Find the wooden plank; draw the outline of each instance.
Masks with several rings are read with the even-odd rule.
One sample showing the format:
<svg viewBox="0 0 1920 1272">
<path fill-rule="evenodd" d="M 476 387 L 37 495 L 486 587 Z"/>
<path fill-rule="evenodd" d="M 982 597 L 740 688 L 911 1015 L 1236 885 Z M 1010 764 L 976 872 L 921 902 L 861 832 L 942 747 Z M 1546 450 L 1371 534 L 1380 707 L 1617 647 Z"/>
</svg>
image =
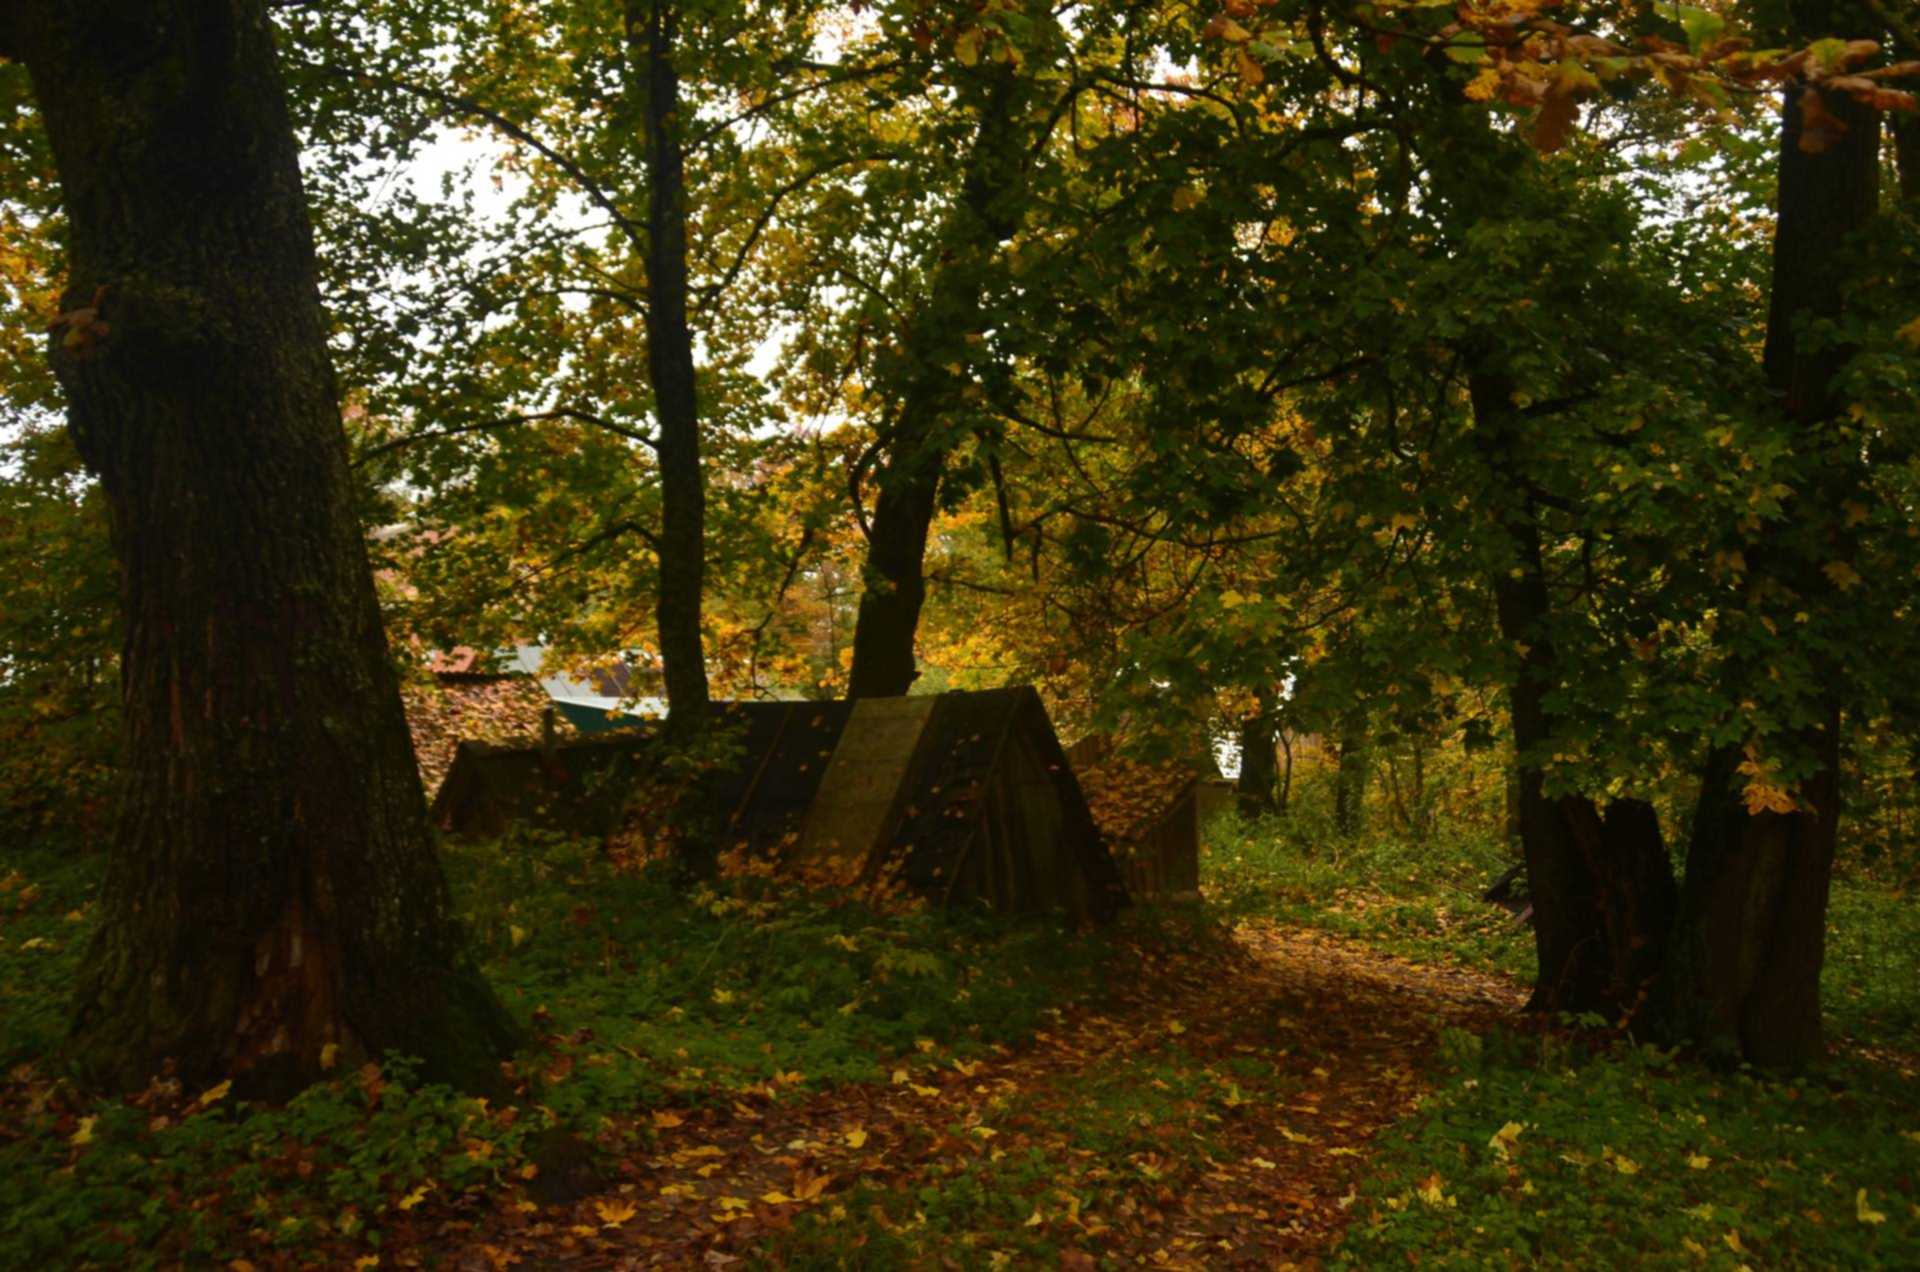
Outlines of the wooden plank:
<svg viewBox="0 0 1920 1272">
<path fill-rule="evenodd" d="M 859 699 L 826 766 L 813 807 L 809 810 L 793 858 L 804 866 L 827 869 L 851 882 L 861 874 L 870 857 L 896 825 L 921 755 L 938 698 L 921 697 Z"/>
</svg>

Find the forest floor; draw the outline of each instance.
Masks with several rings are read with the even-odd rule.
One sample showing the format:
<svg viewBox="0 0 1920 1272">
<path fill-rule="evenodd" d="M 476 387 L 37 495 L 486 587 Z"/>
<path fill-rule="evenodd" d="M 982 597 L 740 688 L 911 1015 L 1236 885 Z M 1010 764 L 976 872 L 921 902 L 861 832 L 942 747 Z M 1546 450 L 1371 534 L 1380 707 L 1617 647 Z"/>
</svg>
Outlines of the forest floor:
<svg viewBox="0 0 1920 1272">
<path fill-rule="evenodd" d="M 683 1267 L 775 1259 L 784 1264 L 891 1266 L 911 1249 L 932 1254 L 913 1232 L 971 1176 L 977 1216 L 940 1215 L 938 1226 L 954 1243 L 942 1263 L 995 1266 L 1049 1252 L 1063 1267 L 1267 1268 L 1316 1265 L 1345 1222 L 1374 1135 L 1412 1111 L 1442 1027 L 1482 1028 L 1512 1013 L 1521 996 L 1508 979 L 1465 969 L 1419 965 L 1336 936 L 1253 920 L 1204 953 L 1142 950 L 1133 983 L 1100 1009 L 1067 1010 L 1027 1046 L 967 1062 L 929 1042 L 884 1082 L 844 1085 L 785 1100 L 773 1084 L 724 1108 L 658 1109 L 649 1118 L 659 1137 L 642 1153 L 618 1163 L 606 1191 L 563 1208 L 506 1207 L 461 1228 L 456 1267 Z M 454 1234 L 443 1223 L 431 1231 L 392 1231 L 389 1250 L 444 1245 Z M 966 1219 L 991 1220 L 1012 1196 L 1024 1218 L 969 1230 Z"/>
<path fill-rule="evenodd" d="M 57 1060 L 75 965 L 86 939 L 100 859 L 46 845 L 12 853 L 0 878 L 0 1267 L 280 1269 L 734 1267 L 745 1269 L 1312 1267 L 1751 1269 L 1920 1266 L 1920 913 L 1904 886 L 1854 877 L 1837 883 L 1824 988 L 1835 1045 L 1827 1066 L 1790 1079 L 1716 1070 L 1586 1023 L 1518 1015 L 1529 934 L 1476 895 L 1501 864 L 1504 845 L 1462 834 L 1442 842 L 1338 841 L 1301 815 L 1283 826 L 1220 826 L 1205 857 L 1205 903 L 1136 909 L 1099 934 L 972 914 L 874 910 L 842 897 L 753 884 L 689 892 L 564 841 L 449 845 L 446 857 L 462 912 L 489 978 L 530 1036 L 509 1067 L 515 1098 L 492 1103 L 419 1082 L 404 1057 L 359 1067 L 276 1108 L 162 1081 L 128 1100 L 92 1100 L 62 1080 Z"/>
</svg>

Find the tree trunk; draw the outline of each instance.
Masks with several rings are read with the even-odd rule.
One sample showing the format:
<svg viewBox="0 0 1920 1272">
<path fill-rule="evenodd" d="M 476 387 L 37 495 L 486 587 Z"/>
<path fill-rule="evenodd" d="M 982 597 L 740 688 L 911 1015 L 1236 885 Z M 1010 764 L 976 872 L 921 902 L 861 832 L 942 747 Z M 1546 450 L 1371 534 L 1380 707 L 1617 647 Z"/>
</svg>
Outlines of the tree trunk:
<svg viewBox="0 0 1920 1272">
<path fill-rule="evenodd" d="M 1277 737 L 1283 758 L 1276 804 L 1276 812 L 1283 815 L 1289 811 L 1294 762 L 1290 736 L 1284 727 L 1277 731 Z"/>
<path fill-rule="evenodd" d="M 479 1089 L 497 1085 L 512 1026 L 460 948 L 385 644 L 352 493 L 293 133 L 262 3 L 172 0 L 92 6 L 18 1 L 0 20 L 0 50 L 26 63 L 59 169 L 72 274 L 50 350 L 78 447 L 108 498 L 124 613 L 124 790 L 95 932 L 80 969 L 70 1048 L 79 1074 L 103 1090 L 139 1087 L 168 1060 L 195 1087 L 232 1075 L 244 1091 L 271 1098 L 391 1049 L 422 1058 L 427 1075 Z"/>
<path fill-rule="evenodd" d="M 678 76 L 675 61 L 679 13 L 664 0 L 628 0 L 626 15 L 630 53 L 644 66 L 648 227 L 646 332 L 657 427 L 656 452 L 661 474 L 661 526 L 658 538 L 659 580 L 656 615 L 668 710 L 667 730 L 671 737 L 684 738 L 705 729 L 709 700 L 702 631 L 705 500 L 692 336 L 689 326 L 686 203 Z"/>
<path fill-rule="evenodd" d="M 1893 139 L 1901 200 L 1909 204 L 1920 204 L 1920 117 L 1911 114 L 1895 113 L 1889 116 Z"/>
<path fill-rule="evenodd" d="M 1342 836 L 1355 837 L 1363 830 L 1365 815 L 1365 796 L 1369 764 L 1367 752 L 1367 721 L 1364 711 L 1353 707 L 1340 716 L 1337 744 L 1337 763 L 1335 779 L 1335 828 Z"/>
<path fill-rule="evenodd" d="M 1515 452 L 1520 424 L 1512 404 L 1513 383 L 1497 373 L 1475 372 L 1468 377 L 1477 440 L 1502 487 L 1501 527 L 1514 551 L 1515 568 L 1498 571 L 1492 581 L 1501 636 L 1519 649 L 1519 667 L 1508 694 L 1517 759 L 1517 819 L 1533 912 L 1537 963 L 1529 1009 L 1599 1013 L 1612 1017 L 1635 1014 L 1663 960 L 1675 906 L 1675 884 L 1655 813 L 1641 801 L 1616 801 L 1603 813 L 1585 796 L 1548 797 L 1538 757 L 1550 749 L 1554 730 L 1545 702 L 1561 674 L 1548 628 L 1552 608 L 1536 511 L 1526 495 Z"/>
<path fill-rule="evenodd" d="M 1255 710 L 1240 722 L 1239 732 L 1240 769 L 1235 788 L 1241 815 L 1249 818 L 1270 815 L 1275 811 L 1275 791 L 1277 783 L 1276 722 L 1270 695 L 1263 693 L 1257 701 Z"/>
<path fill-rule="evenodd" d="M 1772 1067 L 1804 1066 L 1824 1054 L 1818 981 L 1824 958 L 1825 912 L 1839 816 L 1839 706 L 1832 705 L 1799 739 L 1816 770 L 1794 790 L 1795 812 L 1751 811 L 1737 779 L 1738 753 L 1722 748 L 1711 756 L 1703 776 L 1689 849 L 1675 947 L 1662 997 L 1668 1030 L 1726 1056 Z M 1791 85 L 1786 89 L 1781 136 L 1773 278 L 1763 367 L 1790 420 L 1802 428 L 1810 458 L 1834 449 L 1822 436 L 1840 412 L 1833 381 L 1853 351 L 1830 341 L 1802 341 L 1804 323 L 1841 316 L 1847 281 L 1835 258 L 1878 211 L 1879 115 L 1833 91 L 1822 94 L 1824 107 L 1846 126 L 1838 141 L 1810 153 L 1801 147 L 1806 86 Z M 1834 517 L 1860 481 L 1850 458 L 1819 474 L 1803 515 Z M 1784 583 L 1801 595 L 1838 601 L 1814 560 L 1783 563 Z M 1768 669 L 1745 659 L 1728 670 L 1730 685 L 1764 677 Z M 1769 551 L 1750 555 L 1757 570 L 1775 558 Z"/>
<path fill-rule="evenodd" d="M 911 320 L 892 376 L 901 406 L 876 478 L 878 487 L 854 635 L 849 697 L 905 695 L 917 675 L 914 650 L 918 621 L 925 597 L 924 557 L 942 476 L 949 458 L 962 439 L 954 417 L 971 382 L 961 369 L 971 360 L 970 340 L 986 330 L 985 276 L 999 247 L 1018 228 L 1018 198 L 1028 160 L 1014 118 L 1015 71 L 994 67 L 968 157 L 961 194 L 937 237 L 942 255 L 931 273 L 925 298 Z"/>
</svg>

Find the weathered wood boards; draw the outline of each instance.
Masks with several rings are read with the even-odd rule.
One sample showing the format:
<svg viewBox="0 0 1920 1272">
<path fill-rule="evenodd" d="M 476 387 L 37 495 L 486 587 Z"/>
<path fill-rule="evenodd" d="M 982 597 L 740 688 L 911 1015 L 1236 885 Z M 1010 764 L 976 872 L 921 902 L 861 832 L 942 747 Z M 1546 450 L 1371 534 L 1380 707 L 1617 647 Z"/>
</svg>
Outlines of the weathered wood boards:
<svg viewBox="0 0 1920 1272">
<path fill-rule="evenodd" d="M 716 716 L 739 730 L 735 758 L 712 775 L 701 794 L 716 817 L 721 850 L 740 849 L 770 859 L 803 881 L 866 889 L 874 893 L 911 892 L 942 906 L 977 902 L 1006 913 L 1061 912 L 1073 921 L 1106 919 L 1126 903 L 1127 891 L 1035 690 L 1023 688 L 825 703 L 793 702 L 716 705 Z M 659 752 L 652 730 L 634 729 L 542 746 L 462 745 L 433 808 L 437 824 L 454 833 L 497 834 L 515 824 L 598 837 L 614 832 Z"/>
</svg>

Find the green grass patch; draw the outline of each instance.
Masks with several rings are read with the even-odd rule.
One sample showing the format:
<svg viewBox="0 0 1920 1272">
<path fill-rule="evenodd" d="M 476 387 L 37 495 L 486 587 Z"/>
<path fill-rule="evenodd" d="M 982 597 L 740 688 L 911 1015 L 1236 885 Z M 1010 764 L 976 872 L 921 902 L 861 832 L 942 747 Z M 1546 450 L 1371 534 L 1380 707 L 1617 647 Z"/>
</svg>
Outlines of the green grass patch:
<svg viewBox="0 0 1920 1272">
<path fill-rule="evenodd" d="M 457 902 L 490 980 L 535 1040 L 515 1062 L 530 1087 L 523 1105 L 498 1108 L 416 1080 L 402 1058 L 312 1089 L 282 1109 L 259 1108 L 162 1083 L 134 1101 L 80 1101 L 59 1081 L 55 1060 L 100 859 L 16 850 L 0 891 L 0 1006 L 4 1006 L 5 1124 L 0 1127 L 0 1266 L 148 1266 L 221 1261 L 279 1250 L 297 1262 L 334 1265 L 348 1252 L 377 1252 L 396 1216 L 422 1204 L 476 1204 L 519 1185 L 532 1138 L 556 1123 L 583 1132 L 609 1153 L 632 1148 L 652 1133 L 638 1111 L 730 1100 L 749 1086 L 788 1095 L 838 1081 L 882 1079 L 893 1061 L 929 1039 L 962 1056 L 1029 1036 L 1050 1006 L 1095 992 L 1112 946 L 1041 921 L 1012 924 L 973 914 L 881 913 L 834 895 L 676 889 L 664 877 L 616 872 L 584 845 L 540 839 L 450 846 L 445 856 Z"/>
<path fill-rule="evenodd" d="M 1822 1081 L 1767 1082 L 1742 1074 L 1710 1074 L 1654 1049 L 1617 1044 L 1596 1049 L 1556 1034 L 1472 1036 L 1453 1032 L 1442 1044 L 1450 1075 L 1415 1118 L 1389 1134 L 1352 1208 L 1355 1217 L 1339 1256 L 1343 1266 L 1512 1267 L 1834 1268 L 1920 1266 L 1920 1120 L 1911 1090 L 1864 1066 Z"/>
<path fill-rule="evenodd" d="M 1512 863 L 1505 846 L 1483 834 L 1443 826 L 1422 842 L 1391 833 L 1345 838 L 1333 832 L 1325 819 L 1305 810 L 1294 816 L 1250 822 L 1228 814 L 1211 825 L 1202 871 L 1208 898 L 1229 913 L 1268 917 L 1361 939 L 1393 953 L 1430 962 L 1454 962 L 1516 976 L 1531 975 L 1533 952 L 1531 932 L 1507 912 L 1483 901 L 1480 894 Z"/>
</svg>

